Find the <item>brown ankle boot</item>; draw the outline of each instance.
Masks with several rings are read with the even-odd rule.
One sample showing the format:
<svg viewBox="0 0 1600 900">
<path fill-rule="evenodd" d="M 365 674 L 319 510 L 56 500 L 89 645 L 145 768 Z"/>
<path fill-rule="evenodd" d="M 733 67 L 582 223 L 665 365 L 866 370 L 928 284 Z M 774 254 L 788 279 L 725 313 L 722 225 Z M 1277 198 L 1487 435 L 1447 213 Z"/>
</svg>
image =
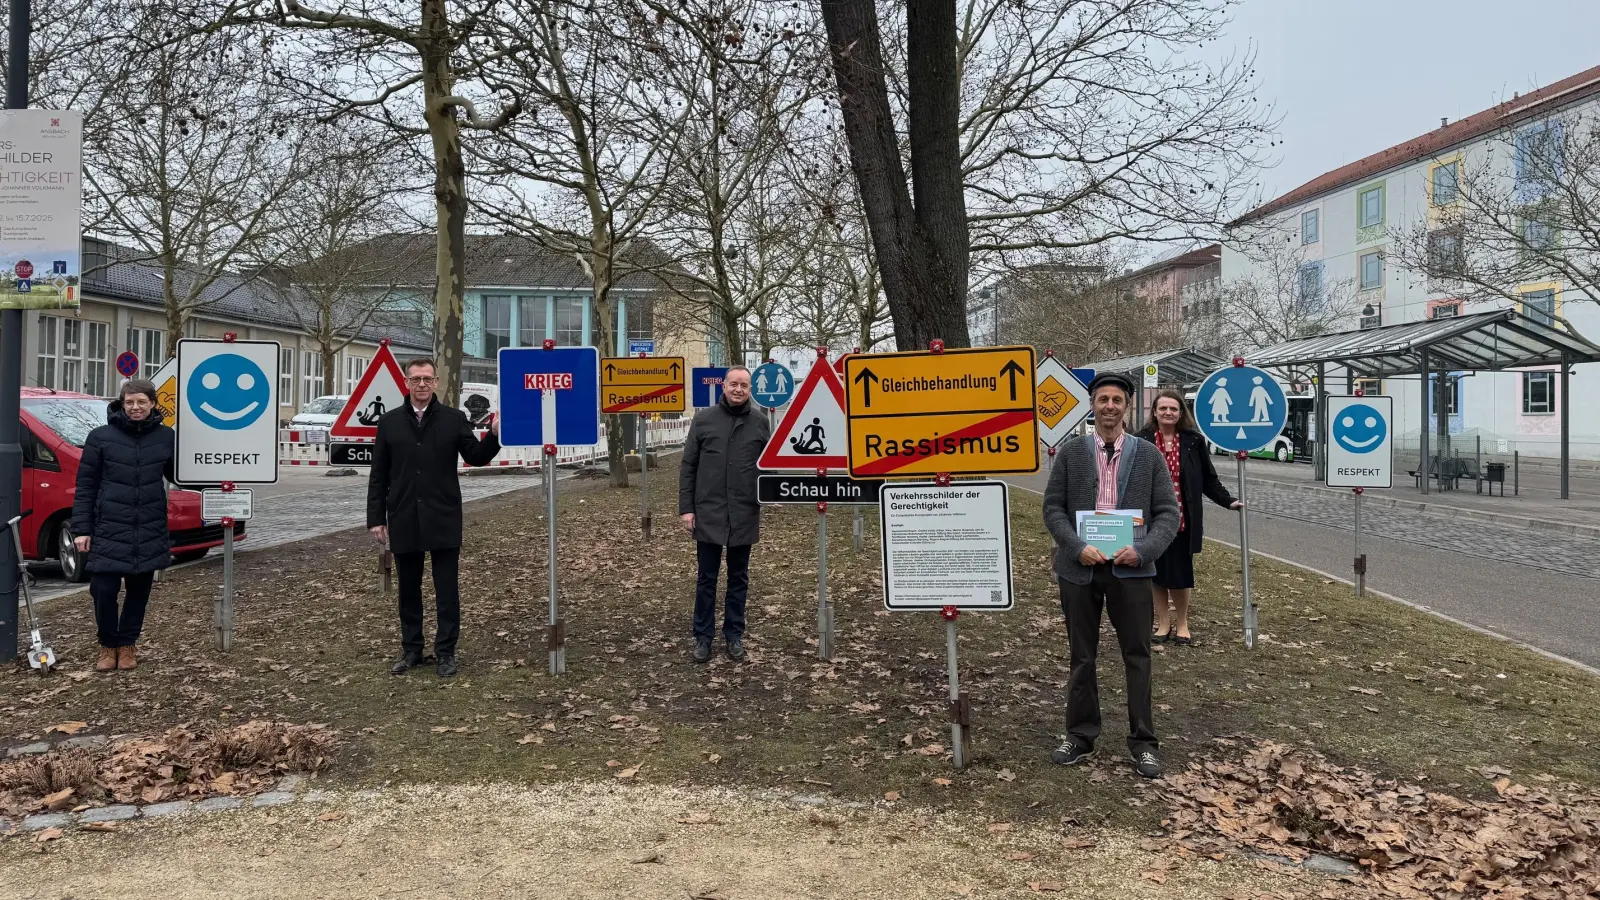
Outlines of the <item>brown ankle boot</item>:
<svg viewBox="0 0 1600 900">
<path fill-rule="evenodd" d="M 137 660 L 134 646 L 125 646 L 118 649 L 116 661 L 117 668 L 123 670 L 131 670 L 137 668 Z"/>
<path fill-rule="evenodd" d="M 103 647 L 99 651 L 99 655 L 95 667 L 96 672 L 110 672 L 116 670 L 118 666 L 118 650 L 115 648 Z"/>
</svg>

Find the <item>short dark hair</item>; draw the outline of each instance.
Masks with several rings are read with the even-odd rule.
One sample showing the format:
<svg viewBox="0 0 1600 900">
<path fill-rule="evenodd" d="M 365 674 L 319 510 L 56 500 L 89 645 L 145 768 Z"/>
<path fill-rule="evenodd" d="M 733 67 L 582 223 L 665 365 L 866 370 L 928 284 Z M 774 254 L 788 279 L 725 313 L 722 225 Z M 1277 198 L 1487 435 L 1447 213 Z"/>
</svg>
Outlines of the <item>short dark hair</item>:
<svg viewBox="0 0 1600 900">
<path fill-rule="evenodd" d="M 129 380 L 122 385 L 118 393 L 118 400 L 125 400 L 129 394 L 146 394 L 154 406 L 159 403 L 157 387 L 151 380 L 139 378 Z"/>
<path fill-rule="evenodd" d="M 748 376 L 752 375 L 751 369 L 743 365 L 734 365 L 725 368 L 724 379 L 730 374 L 736 371 L 743 371 Z"/>
<path fill-rule="evenodd" d="M 437 365 L 433 358 L 427 357 L 417 357 L 409 360 L 403 365 L 403 370 L 407 375 L 415 367 L 427 366 L 431 368 L 437 369 Z"/>
</svg>

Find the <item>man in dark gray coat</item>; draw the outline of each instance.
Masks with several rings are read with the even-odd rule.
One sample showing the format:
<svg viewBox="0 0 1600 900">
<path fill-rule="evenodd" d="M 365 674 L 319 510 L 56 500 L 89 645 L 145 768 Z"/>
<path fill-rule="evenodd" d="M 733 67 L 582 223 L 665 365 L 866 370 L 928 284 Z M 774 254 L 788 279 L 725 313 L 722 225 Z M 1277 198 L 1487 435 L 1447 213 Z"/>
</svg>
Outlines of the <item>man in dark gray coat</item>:
<svg viewBox="0 0 1600 900">
<path fill-rule="evenodd" d="M 757 497 L 757 463 L 771 433 L 768 421 L 751 400 L 751 373 L 738 365 L 726 371 L 720 403 L 696 414 L 685 442 L 680 469 L 679 513 L 684 527 L 698 544 L 698 574 L 693 625 L 695 662 L 706 663 L 710 658 L 716 615 L 716 590 L 724 547 L 728 572 L 722 633 L 729 658 L 742 661 L 750 552 L 759 535 L 760 508 Z"/>
<path fill-rule="evenodd" d="M 1161 775 L 1151 698 L 1152 581 L 1156 562 L 1179 529 L 1180 513 L 1170 473 L 1158 448 L 1124 430 L 1124 419 L 1133 384 L 1121 375 L 1099 375 L 1090 386 L 1096 425 L 1093 433 L 1068 440 L 1058 456 L 1045 493 L 1044 521 L 1056 544 L 1053 569 L 1059 583 L 1070 646 L 1070 668 L 1066 719 L 1068 739 L 1051 754 L 1054 762 L 1070 766 L 1090 756 L 1101 730 L 1096 662 L 1103 607 L 1115 630 L 1126 672 L 1129 731 L 1128 744 L 1137 774 L 1152 779 Z M 1105 512 L 1137 509 L 1144 525 L 1135 529 L 1133 544 L 1115 549 L 1110 558 L 1078 534 L 1078 512 Z"/>
</svg>

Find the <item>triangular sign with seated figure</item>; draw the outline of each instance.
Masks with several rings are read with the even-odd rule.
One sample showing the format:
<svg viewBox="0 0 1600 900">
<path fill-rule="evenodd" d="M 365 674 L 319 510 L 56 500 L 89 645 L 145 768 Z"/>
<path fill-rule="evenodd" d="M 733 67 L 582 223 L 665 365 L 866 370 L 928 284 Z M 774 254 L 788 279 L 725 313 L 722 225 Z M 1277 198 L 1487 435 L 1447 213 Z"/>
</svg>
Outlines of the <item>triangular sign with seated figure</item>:
<svg viewBox="0 0 1600 900">
<path fill-rule="evenodd" d="M 844 387 L 837 374 L 826 358 L 819 356 L 792 400 L 783 418 L 774 431 L 758 462 L 759 469 L 773 471 L 814 471 L 820 468 L 842 471 L 848 470 L 847 431 L 844 410 Z"/>
<path fill-rule="evenodd" d="M 389 346 L 384 342 L 364 371 L 356 386 L 330 430 L 330 436 L 335 439 L 376 438 L 378 421 L 385 412 L 397 408 L 404 403 L 408 393 L 404 376 Z"/>
</svg>

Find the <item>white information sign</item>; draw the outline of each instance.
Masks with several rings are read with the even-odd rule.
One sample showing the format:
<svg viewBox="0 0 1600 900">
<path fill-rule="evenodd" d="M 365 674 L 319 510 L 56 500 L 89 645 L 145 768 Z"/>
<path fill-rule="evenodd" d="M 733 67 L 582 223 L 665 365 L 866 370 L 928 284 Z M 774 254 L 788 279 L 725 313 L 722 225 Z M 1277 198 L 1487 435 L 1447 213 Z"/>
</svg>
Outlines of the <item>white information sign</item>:
<svg viewBox="0 0 1600 900">
<path fill-rule="evenodd" d="M 1159 387 L 1159 366 L 1153 362 L 1145 366 L 1143 372 L 1143 388 L 1155 388 Z"/>
<path fill-rule="evenodd" d="M 206 339 L 186 339 L 178 342 L 176 476 L 179 484 L 238 483 L 276 483 L 277 477 L 278 399 L 276 374 L 279 361 L 278 341 L 230 341 Z"/>
<path fill-rule="evenodd" d="M 206 521 L 219 521 L 227 516 L 237 521 L 249 521 L 252 516 L 252 491 L 248 489 L 236 489 L 230 492 L 217 489 L 202 490 L 202 519 Z"/>
<path fill-rule="evenodd" d="M 1012 579 L 1008 488 L 1002 481 L 957 482 L 945 487 L 927 484 L 885 484 L 880 492 L 885 605 L 888 610 L 938 610 L 948 606 L 971 611 L 1011 609 L 1014 602 Z"/>
<path fill-rule="evenodd" d="M 1393 487 L 1392 396 L 1328 396 L 1329 437 L 1326 485 L 1334 487 L 1389 488 Z"/>
<path fill-rule="evenodd" d="M 82 113 L 68 110 L 25 109 L 0 111 L 0 208 L 4 209 L 3 225 L 0 229 L 0 308 L 74 308 L 80 306 L 81 176 Z"/>
</svg>

